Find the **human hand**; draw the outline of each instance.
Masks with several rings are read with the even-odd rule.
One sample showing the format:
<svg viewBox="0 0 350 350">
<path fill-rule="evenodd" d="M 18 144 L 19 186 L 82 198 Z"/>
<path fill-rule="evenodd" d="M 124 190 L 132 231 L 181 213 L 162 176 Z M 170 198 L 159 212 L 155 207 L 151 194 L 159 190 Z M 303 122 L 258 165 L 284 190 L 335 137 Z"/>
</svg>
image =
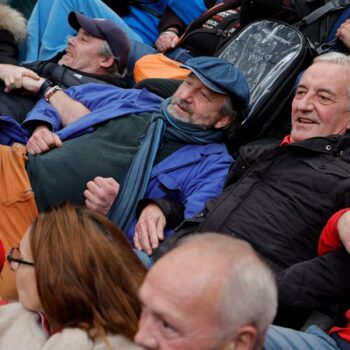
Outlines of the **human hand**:
<svg viewBox="0 0 350 350">
<path fill-rule="evenodd" d="M 38 80 L 41 78 L 36 73 L 29 69 L 22 67 L 12 65 L 8 64 L 0 64 L 0 79 L 4 81 L 5 87 L 5 92 L 9 92 L 13 89 L 18 89 L 23 87 L 23 78 L 26 77 L 30 78 L 34 80 Z"/>
<path fill-rule="evenodd" d="M 342 24 L 337 30 L 336 35 L 343 43 L 349 50 L 350 46 L 350 20 L 346 20 L 346 21 L 342 23 Z"/>
<path fill-rule="evenodd" d="M 48 127 L 41 125 L 36 128 L 27 143 L 26 148 L 28 153 L 32 155 L 37 155 L 47 151 L 53 148 L 58 148 L 62 146 L 62 142 L 58 135 L 50 131 Z"/>
<path fill-rule="evenodd" d="M 37 79 L 34 79 L 30 77 L 23 77 L 22 82 L 22 88 L 30 92 L 37 93 L 38 93 L 42 84 L 44 83 L 45 79 L 41 78 Z"/>
<path fill-rule="evenodd" d="M 162 211 L 158 205 L 151 203 L 146 206 L 142 211 L 138 221 L 135 228 L 134 239 L 134 243 L 136 248 L 140 250 L 144 250 L 148 255 L 152 254 L 152 250 L 159 246 L 159 241 L 164 239 L 164 230 L 166 223 L 166 219 Z"/>
<path fill-rule="evenodd" d="M 85 203 L 86 207 L 90 209 L 100 213 L 106 216 L 110 209 L 118 193 L 120 187 L 119 183 L 112 178 L 97 177 L 92 181 L 87 182 L 87 188 L 84 192 L 85 199 Z"/>
<path fill-rule="evenodd" d="M 155 44 L 158 51 L 161 52 L 166 52 L 167 50 L 175 48 L 179 41 L 179 37 L 178 36 L 175 32 L 169 31 L 163 31 L 165 32 L 161 33 L 157 40 Z"/>
<path fill-rule="evenodd" d="M 350 211 L 347 211 L 339 217 L 337 228 L 338 228 L 339 237 L 346 250 L 350 253 Z"/>
</svg>

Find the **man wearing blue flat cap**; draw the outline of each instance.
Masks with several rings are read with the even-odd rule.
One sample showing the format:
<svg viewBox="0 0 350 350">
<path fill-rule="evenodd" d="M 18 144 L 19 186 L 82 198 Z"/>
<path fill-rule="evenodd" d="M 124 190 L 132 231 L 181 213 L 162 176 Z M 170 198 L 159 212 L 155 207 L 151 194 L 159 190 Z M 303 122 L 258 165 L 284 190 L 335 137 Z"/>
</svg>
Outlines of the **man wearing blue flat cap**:
<svg viewBox="0 0 350 350">
<path fill-rule="evenodd" d="M 185 216 L 189 217 L 203 209 L 204 202 L 220 193 L 232 159 L 223 143 L 226 133 L 230 132 L 234 119 L 248 106 L 249 94 L 247 82 L 241 72 L 224 59 L 209 57 L 198 57 L 188 61 L 187 66 L 192 72 L 171 98 L 165 100 L 144 90 L 127 90 L 111 86 L 101 86 L 97 89 L 91 84 L 71 88 L 64 91 L 58 90 L 39 102 L 25 121 L 45 128 L 48 136 L 44 143 L 32 138 L 27 145 L 30 158 L 26 159 L 24 146 L 16 149 L 6 146 L 0 146 L 0 162 L 6 158 L 12 165 L 3 164 L 3 169 L 18 169 L 17 177 L 7 174 L 5 179 L 0 178 L 0 184 L 5 184 L 6 179 L 11 178 L 13 183 L 20 183 L 19 193 L 11 193 L 11 198 L 21 199 L 20 203 L 16 203 L 16 211 L 11 211 L 7 208 L 0 210 L 6 217 L 0 217 L 0 230 L 5 243 L 14 237 L 20 238 L 26 229 L 6 226 L 10 219 L 16 223 L 16 216 L 22 213 L 21 206 L 31 201 L 32 210 L 25 209 L 26 213 L 41 211 L 59 202 L 68 201 L 78 204 L 85 204 L 90 208 L 109 214 L 110 218 L 133 238 L 135 223 L 135 211 L 137 202 L 145 196 L 169 199 L 185 207 Z M 64 108 L 56 108 L 56 101 L 65 98 Z M 36 197 L 21 198 L 28 191 L 32 191 Z M 28 226 L 33 218 L 28 215 Z M 5 129 L 1 128 L 0 139 Z M 5 197 L 1 202 L 8 202 Z"/>
</svg>

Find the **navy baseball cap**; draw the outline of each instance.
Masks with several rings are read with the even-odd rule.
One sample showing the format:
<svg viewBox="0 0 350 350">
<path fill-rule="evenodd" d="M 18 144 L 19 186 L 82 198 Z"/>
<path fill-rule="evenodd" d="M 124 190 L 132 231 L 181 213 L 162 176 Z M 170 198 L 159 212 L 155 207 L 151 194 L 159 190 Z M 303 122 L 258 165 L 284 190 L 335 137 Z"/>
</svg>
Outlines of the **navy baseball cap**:
<svg viewBox="0 0 350 350">
<path fill-rule="evenodd" d="M 117 24 L 112 21 L 107 19 L 91 18 L 85 16 L 77 12 L 71 11 L 68 17 L 68 20 L 71 27 L 78 31 L 81 27 L 88 33 L 93 36 L 104 40 L 108 43 L 115 58 L 120 72 L 123 72 L 126 67 L 128 61 L 128 57 L 130 49 L 130 45 L 129 41 L 125 32 L 117 26 Z"/>
<path fill-rule="evenodd" d="M 245 77 L 241 71 L 231 63 L 224 59 L 216 57 L 211 57 L 201 56 L 189 59 L 188 59 L 182 67 L 186 68 L 192 71 L 195 76 L 207 87 L 211 90 L 218 93 L 229 95 L 236 108 L 243 110 L 247 108 L 249 104 L 249 88 Z"/>
</svg>

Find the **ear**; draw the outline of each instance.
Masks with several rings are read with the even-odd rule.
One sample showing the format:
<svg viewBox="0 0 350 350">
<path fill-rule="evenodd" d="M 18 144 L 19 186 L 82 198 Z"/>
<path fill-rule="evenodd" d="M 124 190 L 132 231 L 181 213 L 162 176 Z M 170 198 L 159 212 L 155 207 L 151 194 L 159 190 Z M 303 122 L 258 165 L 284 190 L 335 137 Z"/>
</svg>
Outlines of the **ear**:
<svg viewBox="0 0 350 350">
<path fill-rule="evenodd" d="M 347 131 L 350 130 L 350 113 L 349 111 L 349 116 L 348 121 L 346 125 L 346 129 Z"/>
<path fill-rule="evenodd" d="M 225 345 L 222 350 L 252 350 L 255 348 L 257 335 L 257 331 L 255 327 L 249 325 L 245 326 L 241 326 L 233 339 L 227 343 Z"/>
<path fill-rule="evenodd" d="M 229 125 L 232 121 L 232 117 L 226 114 L 225 115 L 221 115 L 223 116 L 214 124 L 214 128 L 217 129 L 221 129 Z"/>
<path fill-rule="evenodd" d="M 112 66 L 114 62 L 115 58 L 112 56 L 107 57 L 103 56 L 105 57 L 101 57 L 100 65 L 101 67 L 106 69 Z"/>
</svg>

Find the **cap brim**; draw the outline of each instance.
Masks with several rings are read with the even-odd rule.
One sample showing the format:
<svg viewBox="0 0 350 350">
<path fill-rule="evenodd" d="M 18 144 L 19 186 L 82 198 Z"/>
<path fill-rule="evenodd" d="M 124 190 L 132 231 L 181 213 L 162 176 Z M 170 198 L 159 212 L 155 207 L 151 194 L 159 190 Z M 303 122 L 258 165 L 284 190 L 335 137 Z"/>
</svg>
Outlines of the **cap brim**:
<svg viewBox="0 0 350 350">
<path fill-rule="evenodd" d="M 180 67 L 189 69 L 206 87 L 215 92 L 222 94 L 228 94 L 228 92 L 222 89 L 213 83 L 199 72 L 194 68 L 190 66 L 183 64 L 185 65 L 181 65 Z"/>
<path fill-rule="evenodd" d="M 81 27 L 82 28 L 91 35 L 98 38 L 103 39 L 104 39 L 104 37 L 94 21 L 94 20 L 81 14 L 77 12 L 72 11 L 69 15 L 68 17 L 68 21 L 72 28 L 78 31 Z"/>
</svg>

